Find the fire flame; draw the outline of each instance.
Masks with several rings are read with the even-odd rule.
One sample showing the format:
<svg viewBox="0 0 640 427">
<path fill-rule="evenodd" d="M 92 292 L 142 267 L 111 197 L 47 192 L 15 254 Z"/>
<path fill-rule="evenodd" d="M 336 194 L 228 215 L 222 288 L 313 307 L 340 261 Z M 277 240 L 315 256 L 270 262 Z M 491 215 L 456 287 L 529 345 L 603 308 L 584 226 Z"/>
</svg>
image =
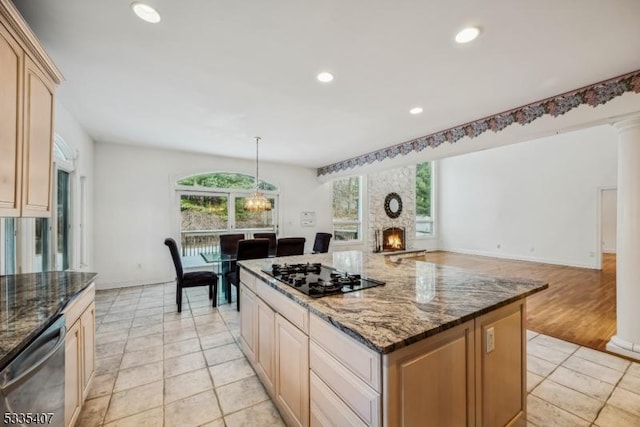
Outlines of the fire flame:
<svg viewBox="0 0 640 427">
<path fill-rule="evenodd" d="M 391 234 L 393 235 L 388 236 L 387 242 L 387 246 L 394 249 L 401 249 L 402 247 L 402 242 L 400 236 L 396 234 Z"/>
</svg>

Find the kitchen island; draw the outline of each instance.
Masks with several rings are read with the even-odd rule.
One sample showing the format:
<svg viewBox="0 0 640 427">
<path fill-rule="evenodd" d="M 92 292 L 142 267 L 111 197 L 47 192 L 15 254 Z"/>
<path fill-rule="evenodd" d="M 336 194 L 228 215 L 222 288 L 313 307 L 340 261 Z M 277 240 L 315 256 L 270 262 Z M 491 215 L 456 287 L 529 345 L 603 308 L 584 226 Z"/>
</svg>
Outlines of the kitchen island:
<svg viewBox="0 0 640 427">
<path fill-rule="evenodd" d="M 423 262 L 415 259 L 349 251 L 260 260 L 241 261 L 240 307 L 241 311 L 241 343 L 244 352 L 289 425 L 436 425 L 524 425 L 526 418 L 526 358 L 525 297 L 548 287 L 545 283 L 483 276 L 462 269 Z M 273 263 L 317 263 L 385 282 L 383 286 L 313 299 L 267 274 Z"/>
</svg>

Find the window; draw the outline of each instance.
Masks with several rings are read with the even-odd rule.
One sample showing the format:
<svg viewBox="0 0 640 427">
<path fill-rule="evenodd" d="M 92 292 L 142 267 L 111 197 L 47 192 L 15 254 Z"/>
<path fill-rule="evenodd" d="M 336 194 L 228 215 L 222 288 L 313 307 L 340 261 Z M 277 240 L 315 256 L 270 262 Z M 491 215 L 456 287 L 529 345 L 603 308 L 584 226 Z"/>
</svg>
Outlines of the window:
<svg viewBox="0 0 640 427">
<path fill-rule="evenodd" d="M 361 239 L 361 177 L 350 177 L 333 181 L 333 232 L 335 241 L 352 241 Z"/>
<path fill-rule="evenodd" d="M 218 172 L 195 175 L 176 181 L 180 205 L 180 222 L 182 257 L 197 257 L 192 261 L 197 262 L 201 253 L 216 252 L 219 247 L 219 234 L 244 232 L 248 239 L 252 233 L 260 231 L 268 231 L 277 232 L 277 218 L 278 198 L 277 187 L 270 183 L 260 180 L 260 189 L 271 202 L 273 210 L 265 212 L 250 212 L 244 210 L 244 200 L 255 190 L 255 180 L 253 176 L 237 173 L 224 173 Z"/>
<path fill-rule="evenodd" d="M 416 167 L 416 237 L 433 236 L 433 215 L 432 211 L 433 207 L 432 174 L 432 162 L 419 163 Z"/>
</svg>

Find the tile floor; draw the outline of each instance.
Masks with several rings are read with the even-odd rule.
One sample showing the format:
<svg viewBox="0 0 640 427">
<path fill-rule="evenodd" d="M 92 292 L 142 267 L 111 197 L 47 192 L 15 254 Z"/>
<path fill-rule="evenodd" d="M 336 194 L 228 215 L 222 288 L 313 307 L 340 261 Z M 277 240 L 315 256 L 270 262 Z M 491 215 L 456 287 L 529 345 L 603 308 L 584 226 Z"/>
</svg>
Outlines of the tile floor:
<svg viewBox="0 0 640 427">
<path fill-rule="evenodd" d="M 97 329 L 96 374 L 76 426 L 284 426 L 281 417 L 238 347 L 239 317 L 234 304 L 220 306 L 217 310 L 210 307 L 206 288 L 191 288 L 184 293 L 182 314 L 176 312 L 174 283 L 100 291 L 96 295 L 96 325 Z M 640 426 L 640 364 L 528 331 L 528 425 L 533 426 L 592 426 L 607 427 Z"/>
</svg>

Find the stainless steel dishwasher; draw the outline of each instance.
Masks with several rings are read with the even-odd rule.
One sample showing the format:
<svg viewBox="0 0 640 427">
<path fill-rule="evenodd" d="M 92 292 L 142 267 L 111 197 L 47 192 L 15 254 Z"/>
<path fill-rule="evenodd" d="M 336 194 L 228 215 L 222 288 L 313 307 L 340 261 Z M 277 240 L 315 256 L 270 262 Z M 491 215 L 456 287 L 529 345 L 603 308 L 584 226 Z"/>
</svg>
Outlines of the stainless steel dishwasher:
<svg viewBox="0 0 640 427">
<path fill-rule="evenodd" d="M 64 423 L 64 400 L 65 336 L 66 332 L 64 315 L 60 315 L 44 332 L 39 335 L 0 372 L 0 388 L 1 398 L 0 407 L 2 420 L 5 425 L 29 425 L 40 424 L 63 427 Z"/>
</svg>

